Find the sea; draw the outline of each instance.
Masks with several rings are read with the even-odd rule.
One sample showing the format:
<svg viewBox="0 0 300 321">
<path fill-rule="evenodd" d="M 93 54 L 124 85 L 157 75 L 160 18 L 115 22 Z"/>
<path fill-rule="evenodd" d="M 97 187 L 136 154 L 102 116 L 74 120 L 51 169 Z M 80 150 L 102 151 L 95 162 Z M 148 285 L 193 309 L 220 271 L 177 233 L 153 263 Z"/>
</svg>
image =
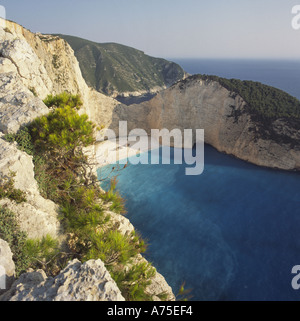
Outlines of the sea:
<svg viewBox="0 0 300 321">
<path fill-rule="evenodd" d="M 300 173 L 268 169 L 259 167 L 218 152 L 211 146 L 205 145 L 205 165 L 203 174 L 199 176 L 185 176 L 186 164 L 178 165 L 129 165 L 125 170 L 118 173 L 118 190 L 126 200 L 127 216 L 148 244 L 145 256 L 165 278 L 176 296 L 182 284 L 190 292 L 187 298 L 191 301 L 298 301 L 300 297 L 298 287 L 297 268 L 292 269 L 300 263 Z M 209 74 L 223 77 L 257 81 L 279 88 L 300 99 L 300 61 L 246 60 L 172 59 L 178 63 L 190 74 Z M 108 182 L 102 186 L 108 188 Z"/>
</svg>

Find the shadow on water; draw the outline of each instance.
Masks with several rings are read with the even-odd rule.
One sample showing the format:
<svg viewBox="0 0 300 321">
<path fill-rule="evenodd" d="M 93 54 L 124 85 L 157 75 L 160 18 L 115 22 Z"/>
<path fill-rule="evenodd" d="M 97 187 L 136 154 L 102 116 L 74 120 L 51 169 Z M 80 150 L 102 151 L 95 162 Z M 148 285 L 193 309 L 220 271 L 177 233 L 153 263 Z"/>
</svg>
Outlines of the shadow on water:
<svg viewBox="0 0 300 321">
<path fill-rule="evenodd" d="M 126 105 L 129 106 L 133 104 L 139 104 L 143 102 L 147 101 L 153 98 L 156 94 L 153 94 L 149 93 L 144 95 L 139 96 L 135 96 L 125 97 L 120 96 L 116 97 L 116 101 L 117 100 L 121 103 Z"/>
<path fill-rule="evenodd" d="M 268 171 L 272 173 L 277 173 L 279 172 L 285 174 L 291 173 L 293 175 L 299 175 L 300 177 L 300 172 L 292 171 L 286 171 L 278 169 L 274 169 L 265 167 L 258 166 L 254 164 L 248 162 L 237 158 L 235 156 L 219 152 L 213 147 L 209 145 L 205 144 L 205 165 L 208 165 L 224 167 L 234 167 L 238 169 L 258 171 Z"/>
</svg>

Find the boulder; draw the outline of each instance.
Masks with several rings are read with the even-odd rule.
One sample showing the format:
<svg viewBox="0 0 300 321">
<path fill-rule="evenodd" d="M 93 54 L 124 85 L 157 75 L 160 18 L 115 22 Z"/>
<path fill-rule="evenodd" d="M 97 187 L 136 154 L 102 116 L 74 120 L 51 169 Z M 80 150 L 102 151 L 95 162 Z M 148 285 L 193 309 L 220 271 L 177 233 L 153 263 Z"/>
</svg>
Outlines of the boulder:
<svg viewBox="0 0 300 321">
<path fill-rule="evenodd" d="M 14 283 L 10 290 L 0 297 L 0 301 L 125 301 L 120 291 L 101 260 L 91 260 L 83 264 L 76 260 L 72 260 L 67 266 L 56 278 L 47 278 L 46 274 L 41 270 L 24 274 Z"/>
</svg>

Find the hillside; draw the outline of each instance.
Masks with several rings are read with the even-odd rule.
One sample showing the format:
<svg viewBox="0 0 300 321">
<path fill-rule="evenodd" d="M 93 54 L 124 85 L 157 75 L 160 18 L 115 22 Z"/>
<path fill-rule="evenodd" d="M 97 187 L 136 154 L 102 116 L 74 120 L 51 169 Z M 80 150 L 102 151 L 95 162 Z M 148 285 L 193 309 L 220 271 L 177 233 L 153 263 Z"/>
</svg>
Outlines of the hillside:
<svg viewBox="0 0 300 321">
<path fill-rule="evenodd" d="M 76 37 L 58 34 L 58 36 L 66 40 L 73 49 L 78 60 L 84 78 L 88 85 L 100 92 L 110 96 L 126 95 L 131 94 L 136 95 L 140 93 L 152 92 L 171 85 L 185 76 L 185 73 L 180 66 L 172 62 L 162 59 L 151 57 L 136 49 L 115 43 L 106 43 L 102 44 L 83 39 Z"/>
</svg>

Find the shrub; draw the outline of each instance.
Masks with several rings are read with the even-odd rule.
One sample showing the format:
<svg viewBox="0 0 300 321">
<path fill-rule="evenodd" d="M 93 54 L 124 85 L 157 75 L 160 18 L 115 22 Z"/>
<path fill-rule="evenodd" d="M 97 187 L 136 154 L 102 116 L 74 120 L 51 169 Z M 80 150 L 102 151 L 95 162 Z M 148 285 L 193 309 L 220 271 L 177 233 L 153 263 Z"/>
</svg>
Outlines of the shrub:
<svg viewBox="0 0 300 321">
<path fill-rule="evenodd" d="M 155 275 L 156 271 L 150 263 L 141 263 L 132 265 L 129 269 L 125 270 L 121 270 L 111 271 L 113 277 L 121 291 L 123 295 L 127 301 L 153 301 L 152 296 L 146 292 L 146 289 L 151 283 L 150 279 Z M 165 294 L 162 293 L 160 296 L 166 298 Z"/>
<path fill-rule="evenodd" d="M 91 145 L 94 141 L 93 133 L 94 125 L 88 119 L 88 115 L 80 115 L 72 108 L 68 106 L 58 108 L 51 112 L 46 116 L 41 117 L 35 120 L 30 127 L 34 143 L 37 146 L 43 150 L 48 151 L 55 155 L 60 152 L 67 153 L 75 153 L 76 148 Z"/>
<path fill-rule="evenodd" d="M 126 214 L 125 201 L 116 189 L 117 183 L 117 178 L 115 177 L 111 179 L 109 189 L 105 193 L 101 194 L 101 199 L 105 201 L 106 202 L 111 203 L 109 208 L 112 211 L 119 214 Z"/>
<path fill-rule="evenodd" d="M 184 281 L 181 285 L 179 290 L 176 296 L 176 300 L 179 301 L 187 301 L 193 297 L 193 295 L 191 295 L 192 289 L 186 289 L 185 287 L 185 283 Z"/>
<path fill-rule="evenodd" d="M 49 199 L 55 202 L 58 201 L 59 197 L 58 189 L 59 183 L 60 180 L 52 175 L 50 173 L 48 169 L 49 165 L 47 161 L 43 155 L 36 154 L 33 159 L 34 165 L 35 178 L 38 184 L 39 189 L 40 193 L 44 198 Z"/>
<path fill-rule="evenodd" d="M 0 177 L 0 199 L 7 198 L 14 201 L 18 203 L 26 202 L 26 194 L 22 191 L 20 189 L 16 189 L 14 186 L 14 179 L 15 173 L 12 172 L 9 177 Z"/>
<path fill-rule="evenodd" d="M 103 210 L 100 206 L 96 204 L 89 209 L 77 207 L 73 202 L 66 202 L 61 205 L 61 219 L 67 232 L 76 232 L 80 234 L 83 234 L 85 230 L 89 231 L 94 228 L 107 222 L 109 218 L 105 216 Z"/>
<path fill-rule="evenodd" d="M 58 108 L 58 107 L 62 108 L 66 106 L 68 106 L 72 108 L 79 109 L 82 105 L 83 104 L 79 95 L 73 95 L 66 92 L 64 92 L 60 94 L 55 96 L 52 95 L 48 95 L 44 101 L 45 105 L 50 108 Z"/>
<path fill-rule="evenodd" d="M 277 118 L 293 118 L 300 119 L 300 101 L 282 90 L 257 82 L 251 81 L 244 81 L 236 79 L 227 79 L 215 76 L 202 75 L 198 75 L 193 77 L 199 77 L 204 80 L 210 80 L 219 82 L 224 87 L 230 91 L 240 95 L 248 103 L 250 111 L 256 114 L 265 120 Z"/>
<path fill-rule="evenodd" d="M 8 134 L 4 136 L 4 139 L 9 142 L 17 142 L 18 146 L 18 148 L 22 151 L 23 151 L 32 156 L 35 152 L 34 144 L 33 144 L 31 135 L 28 128 L 26 127 L 22 127 L 18 132 L 17 134 Z"/>
<path fill-rule="evenodd" d="M 30 262 L 30 267 L 34 269 L 43 269 L 48 276 L 49 274 L 53 275 L 53 272 L 57 270 L 55 267 L 57 263 L 57 256 L 61 253 L 58 240 L 55 239 L 48 235 L 39 240 L 39 239 L 32 240 L 34 239 L 29 239 L 26 241 L 24 251 Z"/>
<path fill-rule="evenodd" d="M 123 264 L 128 263 L 129 259 L 141 252 L 141 246 L 137 240 L 130 235 L 124 235 L 116 230 L 111 230 L 107 232 L 103 231 L 95 232 L 90 235 L 91 246 L 88 252 L 84 257 L 85 260 L 95 259 L 99 258 L 107 265 L 112 265 L 116 263 Z"/>
</svg>

